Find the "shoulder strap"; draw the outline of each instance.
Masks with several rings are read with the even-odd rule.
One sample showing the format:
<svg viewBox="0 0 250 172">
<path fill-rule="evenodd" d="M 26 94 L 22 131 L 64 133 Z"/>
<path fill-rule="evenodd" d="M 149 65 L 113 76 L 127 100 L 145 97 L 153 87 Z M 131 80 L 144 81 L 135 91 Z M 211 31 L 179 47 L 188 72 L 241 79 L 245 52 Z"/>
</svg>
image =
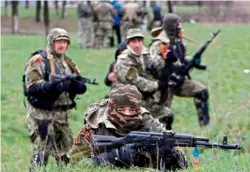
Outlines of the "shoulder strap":
<svg viewBox="0 0 250 172">
<path fill-rule="evenodd" d="M 78 75 L 80 75 L 80 73 L 78 69 L 77 70 L 76 66 L 69 57 L 65 56 L 65 60 L 66 62 L 73 71 L 75 73 Z"/>
<path fill-rule="evenodd" d="M 42 56 L 45 64 L 45 80 L 48 80 L 50 73 L 55 70 L 54 67 L 54 63 L 52 66 L 50 61 L 52 60 L 48 60 L 48 54 L 47 56 L 48 52 L 46 51 L 41 49 L 39 50 L 38 50 L 32 53 L 30 58 L 35 55 L 38 54 Z"/>
</svg>

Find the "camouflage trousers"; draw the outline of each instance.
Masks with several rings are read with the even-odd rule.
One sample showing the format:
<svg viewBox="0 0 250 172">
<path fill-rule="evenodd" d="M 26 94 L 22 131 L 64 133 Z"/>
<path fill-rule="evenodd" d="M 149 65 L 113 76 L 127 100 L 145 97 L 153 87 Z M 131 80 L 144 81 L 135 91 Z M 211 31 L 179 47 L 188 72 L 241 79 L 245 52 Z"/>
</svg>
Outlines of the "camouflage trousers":
<svg viewBox="0 0 250 172">
<path fill-rule="evenodd" d="M 197 113 L 199 120 L 200 124 L 203 125 L 200 123 L 204 123 L 203 119 L 205 115 L 206 117 L 205 118 L 209 118 L 208 109 L 208 93 L 207 89 L 204 85 L 197 81 L 193 80 L 185 79 L 183 85 L 179 88 L 175 89 L 171 88 L 169 88 L 168 93 L 168 98 L 166 104 L 167 107 L 171 108 L 172 103 L 174 95 L 181 97 L 193 97 L 194 99 L 194 103 L 196 107 Z M 210 120 L 209 119 L 205 119 L 208 120 L 206 123 Z"/>
<path fill-rule="evenodd" d="M 83 35 L 85 35 L 86 47 L 89 48 L 93 46 L 93 31 L 92 24 L 93 26 L 91 19 L 85 18 L 79 18 L 78 21 L 78 43 L 77 43 L 79 47 L 82 47 Z"/>
<path fill-rule="evenodd" d="M 73 144 L 73 134 L 68 121 L 69 111 L 51 111 L 43 110 L 32 108 L 28 110 L 27 116 L 29 132 L 29 136 L 32 144 L 33 156 L 31 162 L 31 166 L 32 168 L 38 165 L 42 165 L 46 164 L 48 160 L 48 156 L 51 155 L 56 159 L 59 164 L 60 160 L 65 162 L 65 157 L 67 160 L 67 153 L 71 148 Z"/>
<path fill-rule="evenodd" d="M 95 33 L 94 46 L 95 48 L 99 48 L 103 47 L 105 37 L 110 38 L 113 36 L 112 29 L 113 26 L 112 23 L 108 22 L 99 22 L 97 26 L 96 25 Z"/>
</svg>

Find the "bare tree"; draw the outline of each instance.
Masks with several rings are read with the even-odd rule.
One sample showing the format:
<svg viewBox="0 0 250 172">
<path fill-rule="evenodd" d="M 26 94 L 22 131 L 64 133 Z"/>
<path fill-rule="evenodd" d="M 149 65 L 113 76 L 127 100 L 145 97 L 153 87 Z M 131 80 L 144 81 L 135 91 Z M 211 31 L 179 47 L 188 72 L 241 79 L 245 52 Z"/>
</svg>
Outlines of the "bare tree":
<svg viewBox="0 0 250 172">
<path fill-rule="evenodd" d="M 202 1 L 197 1 L 197 5 L 199 9 L 199 15 L 201 13 L 201 9 L 203 4 L 202 5 Z"/>
<path fill-rule="evenodd" d="M 18 1 L 12 1 L 12 33 L 14 34 L 19 32 L 19 25 L 18 10 Z"/>
<path fill-rule="evenodd" d="M 8 8 L 8 1 L 4 1 L 4 16 L 8 16 L 9 13 Z"/>
<path fill-rule="evenodd" d="M 36 22 L 40 22 L 41 20 L 41 1 L 37 1 L 36 4 L 36 16 L 35 20 Z"/>
<path fill-rule="evenodd" d="M 167 2 L 168 7 L 168 11 L 169 13 L 173 13 L 173 6 L 171 1 L 169 0 Z"/>
<path fill-rule="evenodd" d="M 46 37 L 49 31 L 49 26 L 50 22 L 49 17 L 49 10 L 48 1 L 44 1 L 44 11 L 43 9 L 44 14 L 43 12 L 44 20 L 45 31 Z"/>
<path fill-rule="evenodd" d="M 62 9 L 61 18 L 64 19 L 66 18 L 66 1 L 63 1 L 62 5 Z"/>
<path fill-rule="evenodd" d="M 58 1 L 56 1 L 58 0 L 54 1 L 55 11 L 56 9 L 56 15 L 59 16 L 59 12 Z"/>
<path fill-rule="evenodd" d="M 29 1 L 27 0 L 25 2 L 25 8 L 28 9 L 29 7 Z"/>
</svg>

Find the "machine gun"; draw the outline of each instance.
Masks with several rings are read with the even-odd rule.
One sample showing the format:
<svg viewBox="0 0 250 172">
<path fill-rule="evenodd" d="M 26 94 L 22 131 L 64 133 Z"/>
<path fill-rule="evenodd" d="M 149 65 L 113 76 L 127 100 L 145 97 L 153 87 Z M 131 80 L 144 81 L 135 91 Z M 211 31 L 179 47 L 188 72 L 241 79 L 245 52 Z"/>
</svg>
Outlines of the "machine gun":
<svg viewBox="0 0 250 172">
<path fill-rule="evenodd" d="M 238 144 L 228 144 L 228 141 L 226 135 L 223 139 L 223 140 L 222 144 L 210 142 L 208 138 L 204 137 L 199 137 L 187 134 L 183 134 L 171 132 L 165 132 L 161 133 L 153 132 L 147 132 L 131 131 L 127 136 L 118 138 L 113 136 L 95 135 L 93 135 L 93 149 L 96 151 L 101 151 L 99 152 L 107 151 L 113 149 L 119 148 L 126 145 L 131 144 L 132 148 L 136 149 L 138 148 L 141 150 L 149 150 L 152 148 L 156 148 L 157 146 L 160 148 L 166 146 L 170 148 L 177 147 L 204 147 L 209 148 L 232 149 L 239 150 L 243 147 L 242 146 Z"/>
</svg>

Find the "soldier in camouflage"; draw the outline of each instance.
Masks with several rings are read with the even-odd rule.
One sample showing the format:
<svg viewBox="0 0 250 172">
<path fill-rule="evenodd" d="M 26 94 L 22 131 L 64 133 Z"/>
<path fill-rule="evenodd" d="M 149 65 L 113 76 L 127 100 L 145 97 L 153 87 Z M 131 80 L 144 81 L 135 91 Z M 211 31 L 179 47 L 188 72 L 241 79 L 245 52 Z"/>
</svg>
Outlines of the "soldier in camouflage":
<svg viewBox="0 0 250 172">
<path fill-rule="evenodd" d="M 84 120 L 85 124 L 78 134 L 76 138 L 75 143 L 69 153 L 69 157 L 74 161 L 78 161 L 82 159 L 90 156 L 96 165 L 111 163 L 113 165 L 123 167 L 127 167 L 127 162 L 123 162 L 123 158 L 122 151 L 119 157 L 115 157 L 118 156 L 106 152 L 100 156 L 99 153 L 93 151 L 92 146 L 94 143 L 91 138 L 92 134 L 120 137 L 126 136 L 130 131 L 162 132 L 165 131 L 164 125 L 157 120 L 153 119 L 149 111 L 142 107 L 141 106 L 142 101 L 141 100 L 142 96 L 135 86 L 129 85 L 117 84 L 111 91 L 108 99 L 89 105 L 86 111 Z M 170 160 L 166 162 L 166 169 L 178 169 L 187 167 L 187 161 L 184 152 L 178 149 L 173 148 L 169 153 Z M 135 164 L 130 164 L 135 166 L 144 167 L 148 167 L 151 165 L 139 162 L 136 162 Z M 144 154 L 143 158 L 147 159 L 149 157 Z M 158 166 L 155 164 L 151 164 L 155 167 Z M 149 154 L 150 157 L 155 155 Z M 117 149 L 118 153 L 121 150 Z M 135 162 L 134 159 L 130 161 Z M 115 159 L 115 162 L 111 161 Z M 160 163 L 158 162 L 152 162 L 155 163 Z"/>
<path fill-rule="evenodd" d="M 140 27 L 142 23 L 142 18 L 140 16 L 142 12 L 143 14 L 142 7 L 141 9 L 137 2 L 131 2 L 127 1 L 123 6 L 121 12 L 122 10 L 122 33 L 124 36 L 125 39 L 127 35 L 125 34 L 127 33 L 129 29 L 134 28 L 140 28 Z"/>
<path fill-rule="evenodd" d="M 185 78 L 182 85 L 180 87 L 176 88 L 171 88 L 168 94 L 168 98 L 167 105 L 169 107 L 171 107 L 172 102 L 173 98 L 173 94 L 182 97 L 193 97 L 194 99 L 194 103 L 196 107 L 197 111 L 198 119 L 200 126 L 204 126 L 209 124 L 210 116 L 209 118 L 208 101 L 209 96 L 208 91 L 208 89 L 201 83 L 197 81 L 193 80 L 189 78 Z M 186 46 L 183 44 L 182 39 L 182 35 L 183 37 L 181 30 L 180 17 L 175 14 L 165 14 L 163 21 L 163 27 L 156 29 L 153 33 L 152 31 L 152 36 L 156 36 L 165 32 L 170 40 L 170 44 L 169 49 L 171 49 L 174 53 L 178 59 L 177 62 L 172 64 L 172 66 L 179 67 L 184 67 L 186 63 L 190 60 L 190 58 L 187 54 Z M 151 49 L 157 49 L 153 47 L 152 47 Z"/>
<path fill-rule="evenodd" d="M 144 37 L 140 30 L 141 29 L 130 29 L 127 34 L 127 50 L 123 51 L 121 55 L 119 55 L 115 66 L 116 82 L 118 83 L 135 85 L 142 94 L 143 98 L 142 106 L 148 109 L 152 114 L 153 118 L 158 118 L 161 122 L 165 124 L 167 129 L 171 129 L 174 118 L 173 112 L 162 104 L 160 102 L 160 98 L 162 94 L 167 94 L 167 90 L 168 84 L 166 81 L 159 80 L 154 78 L 154 77 L 148 69 L 149 67 L 157 65 L 154 60 L 147 51 L 143 44 L 143 39 Z"/>
<path fill-rule="evenodd" d="M 94 46 L 95 48 L 99 48 L 103 47 L 103 43 L 105 38 L 105 36 L 107 36 L 110 42 L 109 43 L 109 47 L 113 46 L 112 45 L 111 39 L 113 35 L 112 34 L 112 29 L 114 17 L 116 15 L 116 11 L 110 3 L 108 2 L 103 1 L 98 3 L 94 6 L 95 24 L 96 24 L 95 29 L 95 35 Z"/>
<path fill-rule="evenodd" d="M 93 16 L 93 9 L 90 1 L 85 2 L 81 1 L 78 5 L 77 7 L 78 21 L 78 41 L 77 45 L 79 48 L 83 48 L 82 43 L 82 38 L 83 34 L 85 35 L 86 39 L 86 48 L 91 48 L 93 45 L 93 27 L 92 29 L 93 22 L 92 24 Z"/>
<path fill-rule="evenodd" d="M 65 154 L 69 151 L 73 144 L 73 139 L 72 132 L 69 121 L 70 113 L 70 109 L 75 106 L 74 97 L 78 94 L 82 94 L 86 91 L 86 87 L 83 81 L 79 77 L 79 71 L 68 57 L 65 56 L 65 52 L 70 44 L 70 39 L 67 32 L 63 29 L 59 28 L 54 28 L 49 33 L 47 37 L 47 45 L 46 50 L 41 50 L 34 52 L 26 65 L 24 77 L 24 93 L 28 100 L 27 111 L 27 116 L 30 140 L 31 140 L 33 150 L 30 171 L 32 171 L 38 166 L 47 164 L 49 155 L 55 156 L 57 163 L 64 162 L 68 164 L 69 160 Z M 51 78 L 55 76 L 62 77 L 66 76 L 77 79 L 80 82 L 74 82 L 71 80 L 64 79 L 55 81 Z"/>
</svg>

